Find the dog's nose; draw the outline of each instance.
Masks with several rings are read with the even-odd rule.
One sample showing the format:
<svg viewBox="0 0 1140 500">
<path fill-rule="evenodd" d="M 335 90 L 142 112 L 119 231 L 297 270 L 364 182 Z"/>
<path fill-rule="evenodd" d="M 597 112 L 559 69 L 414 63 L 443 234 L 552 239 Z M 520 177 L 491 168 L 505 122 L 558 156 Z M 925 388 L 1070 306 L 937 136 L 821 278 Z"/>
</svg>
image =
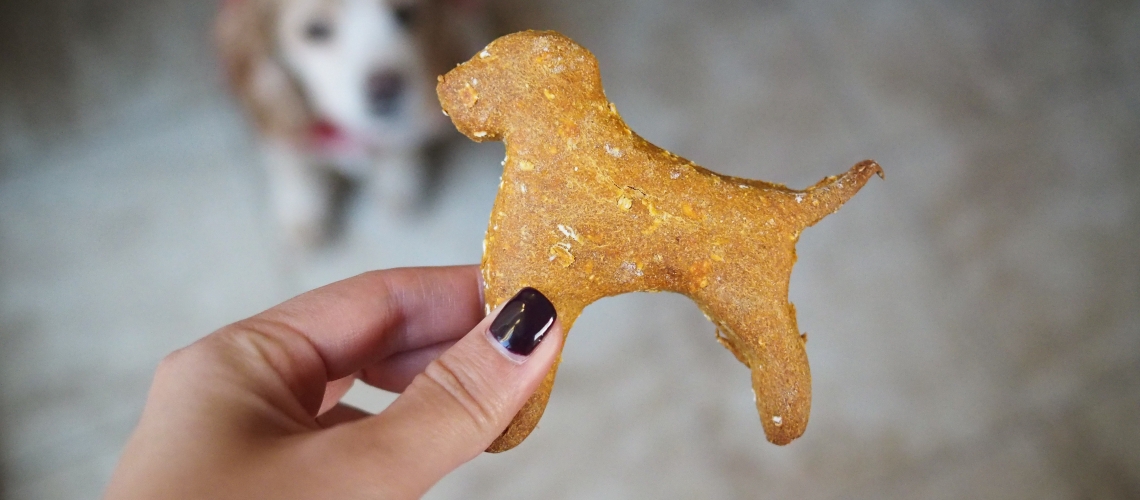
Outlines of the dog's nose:
<svg viewBox="0 0 1140 500">
<path fill-rule="evenodd" d="M 401 97 L 405 89 L 404 77 L 400 73 L 393 71 L 382 71 L 371 74 L 367 81 L 367 94 L 369 106 L 372 113 L 379 116 L 386 116 L 394 114 L 398 111 Z"/>
</svg>

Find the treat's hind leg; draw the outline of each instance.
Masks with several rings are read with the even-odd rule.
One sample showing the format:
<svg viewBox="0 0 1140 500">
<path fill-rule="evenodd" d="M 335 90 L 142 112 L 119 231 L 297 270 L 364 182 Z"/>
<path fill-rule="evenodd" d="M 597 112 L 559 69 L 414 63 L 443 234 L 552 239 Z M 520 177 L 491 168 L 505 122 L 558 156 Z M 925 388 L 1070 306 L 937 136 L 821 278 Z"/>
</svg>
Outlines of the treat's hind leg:
<svg viewBox="0 0 1140 500">
<path fill-rule="evenodd" d="M 780 445 L 787 444 L 802 435 L 808 422 L 811 400 L 811 381 L 804 341 L 796 325 L 794 306 L 789 303 L 741 303 L 746 301 L 718 301 L 712 297 L 697 297 L 697 301 L 717 326 L 719 341 L 750 369 L 753 390 L 758 410 L 768 441 Z M 724 318 L 743 318 L 730 321 Z"/>
</svg>

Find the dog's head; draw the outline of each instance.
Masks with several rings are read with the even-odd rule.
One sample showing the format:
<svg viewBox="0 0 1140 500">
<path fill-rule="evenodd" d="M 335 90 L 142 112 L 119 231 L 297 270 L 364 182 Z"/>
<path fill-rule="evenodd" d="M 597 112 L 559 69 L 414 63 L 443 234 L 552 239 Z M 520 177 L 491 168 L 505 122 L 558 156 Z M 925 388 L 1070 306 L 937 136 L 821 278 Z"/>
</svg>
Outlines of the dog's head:
<svg viewBox="0 0 1140 500">
<path fill-rule="evenodd" d="M 563 35 L 553 32 L 528 31 L 500 37 L 469 60 L 440 78 L 437 93 L 444 110 L 461 132 L 476 141 L 499 140 L 512 130 L 526 128 L 532 129 L 556 125 L 558 117 L 571 115 L 569 108 L 587 106 L 604 110 L 609 104 L 602 87 L 597 61 L 590 52 Z"/>
<path fill-rule="evenodd" d="M 294 136 L 317 120 L 325 120 L 356 135 L 369 137 L 381 146 L 418 140 L 439 130 L 440 113 L 431 91 L 434 76 L 459 61 L 464 51 L 461 24 L 472 3 L 455 0 L 227 0 L 219 17 L 217 36 L 220 50 L 230 81 L 264 133 Z"/>
</svg>

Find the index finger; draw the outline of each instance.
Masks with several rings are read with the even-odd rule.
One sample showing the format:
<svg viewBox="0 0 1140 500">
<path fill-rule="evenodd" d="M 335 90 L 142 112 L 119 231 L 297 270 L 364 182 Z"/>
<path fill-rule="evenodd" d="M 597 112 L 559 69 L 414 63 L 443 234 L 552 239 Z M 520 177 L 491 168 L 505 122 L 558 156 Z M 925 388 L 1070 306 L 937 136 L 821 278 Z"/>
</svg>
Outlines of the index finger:
<svg viewBox="0 0 1140 500">
<path fill-rule="evenodd" d="M 316 377 L 323 377 L 321 383 L 342 378 L 389 356 L 459 338 L 483 317 L 481 284 L 478 266 L 404 268 L 369 272 L 307 292 L 235 325 L 275 337 L 289 344 L 302 339 L 311 346 L 323 365 L 319 367 L 297 355 L 276 368 L 292 383 L 311 383 Z"/>
</svg>

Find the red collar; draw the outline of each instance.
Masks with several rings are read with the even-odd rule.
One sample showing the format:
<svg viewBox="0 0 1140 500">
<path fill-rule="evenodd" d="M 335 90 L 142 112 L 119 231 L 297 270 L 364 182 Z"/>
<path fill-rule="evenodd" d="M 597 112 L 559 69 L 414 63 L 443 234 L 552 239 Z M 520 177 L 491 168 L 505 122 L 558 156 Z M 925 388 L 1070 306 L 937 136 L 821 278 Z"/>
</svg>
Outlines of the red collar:
<svg viewBox="0 0 1140 500">
<path fill-rule="evenodd" d="M 357 155 L 366 153 L 369 148 L 368 141 L 351 133 L 328 119 L 318 119 L 311 124 L 303 141 L 306 147 L 311 149 L 318 153 L 335 155 L 339 156 L 346 155 Z"/>
<path fill-rule="evenodd" d="M 311 140 L 318 143 L 335 142 L 339 142 L 347 139 L 347 135 L 342 129 L 332 122 L 325 119 L 315 121 L 310 127 L 309 134 Z"/>
</svg>

